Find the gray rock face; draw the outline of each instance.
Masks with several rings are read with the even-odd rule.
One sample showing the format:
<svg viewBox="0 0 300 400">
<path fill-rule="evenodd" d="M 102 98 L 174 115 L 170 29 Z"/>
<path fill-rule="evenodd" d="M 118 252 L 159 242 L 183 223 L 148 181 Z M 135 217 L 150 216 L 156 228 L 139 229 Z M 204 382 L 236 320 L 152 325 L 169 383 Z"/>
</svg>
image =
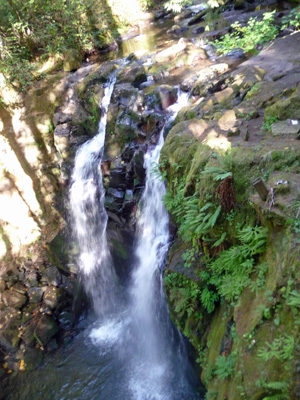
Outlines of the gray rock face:
<svg viewBox="0 0 300 400">
<path fill-rule="evenodd" d="M 279 121 L 272 124 L 271 129 L 273 137 L 274 136 L 288 136 L 298 138 L 300 138 L 300 122 L 297 120 L 293 120 L 289 119 L 284 121 Z"/>
</svg>

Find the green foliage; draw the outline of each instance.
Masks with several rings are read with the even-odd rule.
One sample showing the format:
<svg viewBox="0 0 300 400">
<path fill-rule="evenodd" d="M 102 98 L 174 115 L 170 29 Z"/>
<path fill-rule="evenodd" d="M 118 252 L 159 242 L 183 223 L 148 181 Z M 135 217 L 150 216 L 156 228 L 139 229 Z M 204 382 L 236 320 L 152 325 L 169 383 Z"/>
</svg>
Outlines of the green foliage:
<svg viewBox="0 0 300 400">
<path fill-rule="evenodd" d="M 216 360 L 213 370 L 213 374 L 219 377 L 219 379 L 223 380 L 234 375 L 235 369 L 236 359 L 236 355 L 233 353 L 227 356 L 221 354 Z"/>
<path fill-rule="evenodd" d="M 17 88 L 24 90 L 36 77 L 39 66 L 37 60 L 44 61 L 53 56 L 62 56 L 67 49 L 74 48 L 82 52 L 89 51 L 95 48 L 103 49 L 111 42 L 113 30 L 118 34 L 117 29 L 122 23 L 119 17 L 113 13 L 108 0 L 70 0 L 66 1 L 56 0 L 10 0 L 0 2 L 0 33 L 1 49 L 0 68 L 8 83 L 12 83 Z"/>
<path fill-rule="evenodd" d="M 214 177 L 214 181 L 219 181 L 227 178 L 228 177 L 232 176 L 232 172 L 228 172 L 221 168 L 215 167 L 206 167 L 202 173 L 203 175 L 208 174 L 215 175 Z"/>
<path fill-rule="evenodd" d="M 233 301 L 237 299 L 245 287 L 249 284 L 250 280 L 249 276 L 253 269 L 255 262 L 255 256 L 263 252 L 265 249 L 267 237 L 267 233 L 266 229 L 259 227 L 253 227 L 247 226 L 238 232 L 237 237 L 241 243 L 221 252 L 220 256 L 209 264 L 209 269 L 211 272 L 211 277 L 209 281 L 211 284 L 215 285 L 220 295 L 229 301 Z"/>
<path fill-rule="evenodd" d="M 253 280 L 250 285 L 251 291 L 256 293 L 257 296 L 258 294 L 258 290 L 263 288 L 265 284 L 266 280 L 266 274 L 268 270 L 268 265 L 265 263 L 257 266 L 256 270 L 257 272 L 257 278 L 254 282 Z"/>
<path fill-rule="evenodd" d="M 267 362 L 273 357 L 277 358 L 279 361 L 283 362 L 289 360 L 293 358 L 294 348 L 295 345 L 293 336 L 285 335 L 275 339 L 270 343 L 266 341 L 266 346 L 259 349 L 258 352 L 258 357 L 262 359 Z"/>
<path fill-rule="evenodd" d="M 262 376 L 260 380 L 256 381 L 256 386 L 265 390 L 266 394 L 267 395 L 261 399 L 264 400 L 288 400 L 289 398 L 288 391 L 289 385 L 287 382 L 279 381 L 275 381 L 267 382 L 266 377 Z"/>
<path fill-rule="evenodd" d="M 298 7 L 292 10 L 291 10 L 290 14 L 282 18 L 282 27 L 281 29 L 283 30 L 287 28 L 293 28 L 297 31 L 300 27 L 300 8 Z"/>
<path fill-rule="evenodd" d="M 182 12 L 181 11 L 183 6 L 187 4 L 192 4 L 192 1 L 188 0 L 168 0 L 163 4 L 164 8 L 168 11 L 172 11 L 176 13 Z"/>
<path fill-rule="evenodd" d="M 168 274 L 165 278 L 165 282 L 166 288 L 169 292 L 171 301 L 173 301 L 175 306 L 175 311 L 178 317 L 181 318 L 184 316 L 191 317 L 191 315 L 195 313 L 198 307 L 198 303 L 200 299 L 201 290 L 198 284 L 192 280 L 187 278 L 180 274 L 175 272 Z M 201 320 L 201 314 L 196 314 L 200 318 Z M 184 332 L 187 337 L 189 332 Z"/>
<path fill-rule="evenodd" d="M 278 121 L 278 118 L 274 116 L 268 116 L 264 122 L 263 123 L 262 127 L 266 130 L 270 132 L 271 131 L 271 127 L 273 123 Z"/>
<path fill-rule="evenodd" d="M 263 15 L 263 20 L 260 21 L 255 18 L 250 18 L 246 26 L 242 26 L 239 22 L 236 22 L 232 25 L 233 31 L 232 33 L 222 36 L 220 40 L 216 40 L 213 44 L 217 49 L 219 54 L 225 54 L 233 50 L 242 49 L 246 52 L 254 53 L 256 50 L 257 45 L 262 44 L 269 41 L 274 39 L 278 32 L 278 28 L 273 24 L 275 11 L 271 12 L 268 12 Z"/>
</svg>

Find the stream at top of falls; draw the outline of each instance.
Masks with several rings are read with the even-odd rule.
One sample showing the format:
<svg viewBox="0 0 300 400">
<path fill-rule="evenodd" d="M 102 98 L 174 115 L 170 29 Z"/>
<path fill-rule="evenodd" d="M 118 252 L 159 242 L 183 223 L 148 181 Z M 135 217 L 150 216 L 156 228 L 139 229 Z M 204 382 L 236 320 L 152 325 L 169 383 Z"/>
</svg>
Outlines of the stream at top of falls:
<svg viewBox="0 0 300 400">
<path fill-rule="evenodd" d="M 7 400 L 27 399 L 60 400 L 88 399 L 103 400 L 193 400 L 200 399 L 196 374 L 188 358 L 184 339 L 172 323 L 169 314 L 163 286 L 163 268 L 170 240 L 168 215 L 162 201 L 165 190 L 165 186 L 161 179 L 152 172 L 153 165 L 159 161 L 160 151 L 164 142 L 164 128 L 162 129 L 157 145 L 149 144 L 144 163 L 146 174 L 146 184 L 140 203 L 134 254 L 132 262 L 132 275 L 125 286 L 119 283 L 109 251 L 106 236 L 107 215 L 104 206 L 105 191 L 102 180 L 101 166 L 105 137 L 107 112 L 117 75 L 116 70 L 110 77 L 101 106 L 102 115 L 97 136 L 81 146 L 76 155 L 70 191 L 70 205 L 72 217 L 72 229 L 77 240 L 78 250 L 78 264 L 85 288 L 92 301 L 95 313 L 80 322 L 78 326 L 79 332 L 70 343 L 47 357 L 42 365 L 36 370 L 20 374 L 10 385 L 10 391 L 6 396 Z M 174 120 L 180 108 L 187 103 L 188 94 L 179 94 L 177 103 L 166 110 L 167 116 L 165 126 Z"/>
</svg>

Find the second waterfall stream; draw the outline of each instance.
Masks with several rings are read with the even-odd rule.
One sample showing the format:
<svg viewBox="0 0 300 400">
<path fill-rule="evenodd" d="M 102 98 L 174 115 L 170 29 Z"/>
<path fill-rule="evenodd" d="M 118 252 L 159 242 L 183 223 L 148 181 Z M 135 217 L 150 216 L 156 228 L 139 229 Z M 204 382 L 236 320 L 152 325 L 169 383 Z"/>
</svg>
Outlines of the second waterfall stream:
<svg viewBox="0 0 300 400">
<path fill-rule="evenodd" d="M 146 172 L 146 186 L 140 202 L 136 233 L 134 256 L 132 262 L 132 275 L 126 288 L 119 285 L 110 255 L 106 235 L 107 216 L 104 206 L 105 191 L 102 181 L 101 167 L 105 138 L 107 111 L 117 75 L 117 70 L 110 77 L 101 106 L 103 114 L 99 126 L 98 135 L 83 145 L 77 153 L 73 173 L 70 193 L 71 215 L 79 253 L 78 264 L 86 289 L 91 298 L 96 315 L 89 337 L 94 347 L 94 351 L 106 355 L 110 353 L 118 367 L 101 379 L 107 390 L 99 389 L 99 400 L 195 400 L 200 398 L 197 392 L 195 374 L 189 362 L 182 336 L 171 322 L 163 286 L 163 268 L 169 245 L 169 225 L 168 214 L 163 204 L 162 198 L 165 193 L 165 186 L 161 179 L 152 172 L 153 166 L 158 163 L 161 149 L 164 142 L 164 129 L 162 129 L 157 145 L 149 145 L 145 158 L 144 165 Z M 179 94 L 177 103 L 167 109 L 167 118 L 165 126 L 175 119 L 177 113 L 187 102 L 188 94 Z"/>
</svg>

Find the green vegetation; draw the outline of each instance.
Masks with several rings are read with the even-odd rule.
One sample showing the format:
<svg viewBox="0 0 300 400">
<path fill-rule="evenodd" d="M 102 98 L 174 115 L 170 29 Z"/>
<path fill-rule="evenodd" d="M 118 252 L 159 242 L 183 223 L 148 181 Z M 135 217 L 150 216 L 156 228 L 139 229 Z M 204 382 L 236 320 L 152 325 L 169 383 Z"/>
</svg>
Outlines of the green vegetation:
<svg viewBox="0 0 300 400">
<path fill-rule="evenodd" d="M 43 63 L 49 60 L 55 65 L 60 63 L 65 52 L 69 49 L 75 49 L 82 55 L 96 49 L 105 50 L 113 41 L 113 37 L 118 37 L 121 30 L 136 22 L 136 18 L 132 15 L 129 2 L 126 6 L 119 0 L 89 0 L 85 1 L 75 0 L 64 1 L 56 0 L 49 1 L 41 0 L 2 0 L 0 4 L 0 39 L 1 47 L 0 68 L 8 83 L 12 84 L 17 89 L 24 89 L 36 79 L 44 78 L 44 72 L 40 72 Z M 135 0 L 135 6 L 139 6 L 139 0 Z M 145 1 L 141 0 L 140 4 L 145 6 Z"/>
<path fill-rule="evenodd" d="M 256 51 L 257 46 L 274 39 L 277 35 L 279 29 L 273 24 L 275 11 L 265 13 L 262 20 L 257 20 L 257 18 L 250 18 L 246 26 L 242 26 L 238 21 L 231 25 L 233 32 L 222 36 L 220 40 L 216 40 L 213 44 L 217 49 L 219 54 L 225 54 L 233 50 L 242 49 L 246 52 L 252 53 Z"/>
<path fill-rule="evenodd" d="M 300 27 L 300 8 L 298 7 L 294 9 L 293 9 L 288 16 L 284 16 L 282 19 L 282 30 L 288 28 L 293 28 L 297 31 Z"/>
</svg>

